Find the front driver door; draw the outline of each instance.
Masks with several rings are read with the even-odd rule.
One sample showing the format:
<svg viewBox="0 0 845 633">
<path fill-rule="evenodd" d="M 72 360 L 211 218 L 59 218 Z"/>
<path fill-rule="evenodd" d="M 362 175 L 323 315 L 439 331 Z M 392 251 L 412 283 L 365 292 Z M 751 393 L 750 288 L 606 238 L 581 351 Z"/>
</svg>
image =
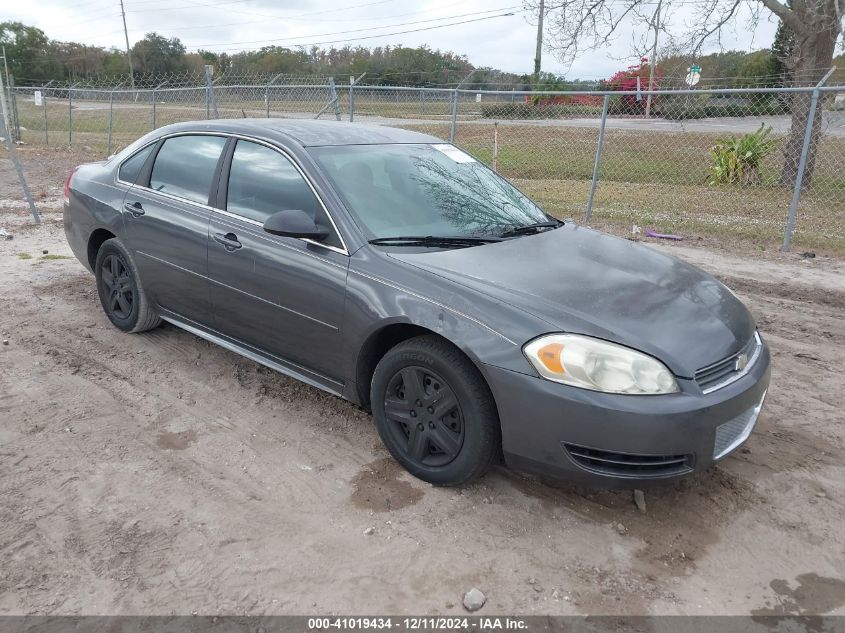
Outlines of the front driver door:
<svg viewBox="0 0 845 633">
<path fill-rule="evenodd" d="M 348 256 L 325 208 L 297 166 L 281 151 L 260 143 L 239 139 L 223 163 L 218 203 L 222 209 L 212 213 L 209 229 L 209 280 L 216 330 L 278 359 L 324 384 L 327 378 L 339 391 L 342 354 L 341 333 L 348 262 Z M 263 222 L 275 212 L 289 209 L 302 209 L 331 230 L 329 238 L 319 244 L 301 239 L 275 236 L 263 231 Z"/>
</svg>

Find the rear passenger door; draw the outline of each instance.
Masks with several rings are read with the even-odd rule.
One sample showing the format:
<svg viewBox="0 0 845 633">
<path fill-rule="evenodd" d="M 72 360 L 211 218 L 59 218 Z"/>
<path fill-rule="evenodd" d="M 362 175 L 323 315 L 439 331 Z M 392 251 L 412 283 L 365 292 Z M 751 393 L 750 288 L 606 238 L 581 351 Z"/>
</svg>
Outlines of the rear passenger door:
<svg viewBox="0 0 845 633">
<path fill-rule="evenodd" d="M 210 327 L 213 321 L 210 305 L 207 275 L 208 239 L 208 226 L 211 210 L 209 199 L 221 165 L 221 158 L 228 139 L 224 136 L 187 134 L 169 137 L 158 143 L 152 161 L 148 161 L 124 199 L 123 213 L 129 247 L 132 251 L 145 290 L 151 300 L 167 314 Z"/>
<path fill-rule="evenodd" d="M 342 241 L 325 208 L 297 166 L 281 151 L 257 142 L 239 139 L 223 165 L 217 203 L 220 209 L 213 212 L 209 228 L 209 275 L 216 330 L 287 363 L 292 369 L 327 386 L 326 378 L 339 390 L 342 348 L 340 336 L 344 307 L 348 257 Z M 263 222 L 276 211 L 301 209 L 332 232 L 323 242 L 271 235 L 262 229 Z"/>
</svg>

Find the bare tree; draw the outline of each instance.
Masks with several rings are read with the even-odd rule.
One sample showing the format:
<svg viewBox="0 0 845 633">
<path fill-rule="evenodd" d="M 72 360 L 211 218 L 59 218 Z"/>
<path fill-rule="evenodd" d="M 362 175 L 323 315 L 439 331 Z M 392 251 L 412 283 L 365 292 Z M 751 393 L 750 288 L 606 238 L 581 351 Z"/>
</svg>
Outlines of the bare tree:
<svg viewBox="0 0 845 633">
<path fill-rule="evenodd" d="M 843 32 L 843 16 L 845 12 L 845 0 L 791 0 L 787 3 L 779 0 L 696 0 L 662 0 L 662 5 L 668 9 L 674 3 L 688 5 L 692 13 L 689 22 L 695 25 L 682 35 L 689 53 L 695 56 L 708 41 L 719 40 L 723 29 L 735 22 L 743 5 L 751 9 L 752 28 L 765 12 L 772 13 L 793 31 L 795 36 L 794 55 L 791 66 L 794 85 L 815 85 L 831 66 L 838 38 Z M 564 63 L 571 61 L 579 52 L 596 49 L 609 43 L 626 21 L 640 22 L 643 15 L 649 15 L 656 0 L 555 0 L 546 3 L 545 16 L 547 39 L 546 46 Z M 783 150 L 785 159 L 781 179 L 784 184 L 791 184 L 795 180 L 809 114 L 810 94 L 796 94 L 791 101 L 791 129 Z M 812 177 L 818 140 L 821 133 L 821 107 L 817 113 L 803 184 L 807 187 Z M 525 0 L 526 7 L 535 11 L 537 0 Z"/>
</svg>

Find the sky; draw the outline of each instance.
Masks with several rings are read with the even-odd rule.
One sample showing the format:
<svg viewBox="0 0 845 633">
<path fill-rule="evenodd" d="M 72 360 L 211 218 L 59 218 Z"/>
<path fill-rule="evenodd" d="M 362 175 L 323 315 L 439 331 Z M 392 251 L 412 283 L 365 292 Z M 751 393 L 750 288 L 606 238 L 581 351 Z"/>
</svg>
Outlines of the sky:
<svg viewBox="0 0 845 633">
<path fill-rule="evenodd" d="M 198 48 L 230 52 L 273 44 L 283 46 L 319 44 L 326 46 L 361 45 L 370 47 L 389 44 L 422 45 L 466 55 L 476 67 L 492 67 L 519 74 L 532 72 L 537 24 L 519 0 L 427 0 L 421 1 L 393 0 L 124 0 L 130 44 L 152 30 L 168 37 L 179 37 L 190 51 Z M 119 0 L 39 0 L 35 2 L 21 2 L 4 10 L 5 18 L 40 27 L 50 38 L 125 49 Z M 626 23 L 611 44 L 597 51 L 580 54 L 571 64 L 564 64 L 548 51 L 543 52 L 543 70 L 575 79 L 604 79 L 636 58 L 631 43 L 645 27 Z M 753 32 L 748 29 L 747 16 L 742 16 L 732 31 L 723 32 L 722 49 L 752 50 L 771 45 L 777 22 L 764 17 Z M 683 30 L 691 18 L 690 0 L 683 0 L 669 20 L 669 30 Z M 713 42 L 707 50 L 718 50 L 721 44 Z M 409 33 L 399 32 L 424 29 Z"/>
</svg>

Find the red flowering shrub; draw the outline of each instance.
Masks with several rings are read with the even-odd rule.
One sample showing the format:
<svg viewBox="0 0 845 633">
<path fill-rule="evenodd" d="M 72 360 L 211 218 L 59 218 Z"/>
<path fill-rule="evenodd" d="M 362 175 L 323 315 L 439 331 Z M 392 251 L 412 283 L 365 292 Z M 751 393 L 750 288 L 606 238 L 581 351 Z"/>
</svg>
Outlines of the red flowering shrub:
<svg viewBox="0 0 845 633">
<path fill-rule="evenodd" d="M 649 89 L 649 78 L 650 68 L 647 57 L 643 57 L 638 64 L 628 66 L 627 69 L 618 71 L 610 78 L 602 82 L 602 86 L 605 90 L 622 91 L 636 91 L 638 77 L 640 84 L 640 90 L 644 91 Z M 646 100 L 644 96 L 638 101 L 636 95 L 623 95 L 619 97 L 623 113 L 632 114 L 641 114 L 645 112 Z M 652 89 L 658 89 L 663 75 L 663 70 L 659 65 L 655 71 Z M 652 99 L 652 107 L 653 109 L 656 99 Z"/>
</svg>

